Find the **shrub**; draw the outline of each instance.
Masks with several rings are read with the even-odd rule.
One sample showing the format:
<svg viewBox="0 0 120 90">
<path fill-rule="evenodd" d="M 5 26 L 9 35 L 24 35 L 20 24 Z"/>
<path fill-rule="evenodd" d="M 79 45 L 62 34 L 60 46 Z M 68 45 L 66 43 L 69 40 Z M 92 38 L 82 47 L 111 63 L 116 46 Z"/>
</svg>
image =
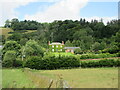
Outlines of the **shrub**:
<svg viewBox="0 0 120 90">
<path fill-rule="evenodd" d="M 43 68 L 48 69 L 53 69 L 66 68 L 79 67 L 80 66 L 79 59 L 74 56 L 66 56 L 62 55 L 58 56 L 52 55 L 50 56 L 46 56 L 43 58 L 44 62 L 44 66 L 46 66 Z"/>
<path fill-rule="evenodd" d="M 34 56 L 30 56 L 32 57 L 29 57 L 27 61 L 25 63 L 25 67 L 27 67 L 33 69 L 39 69 L 37 70 L 41 69 L 42 66 L 41 65 L 43 64 L 42 59 L 42 57 Z"/>
<path fill-rule="evenodd" d="M 115 54 L 103 53 L 99 54 L 82 54 L 80 57 L 80 59 L 90 59 L 103 58 L 114 57 L 118 56 Z"/>
<path fill-rule="evenodd" d="M 116 67 L 120 66 L 120 60 L 118 59 L 102 59 L 104 60 L 91 61 L 81 61 L 81 67 L 83 68 L 96 67 Z"/>
<path fill-rule="evenodd" d="M 16 59 L 16 60 L 13 64 L 14 67 L 23 67 L 23 61 L 19 59 Z"/>
<path fill-rule="evenodd" d="M 83 51 L 80 49 L 75 49 L 74 53 L 77 54 L 83 54 Z"/>
<path fill-rule="evenodd" d="M 53 69 L 66 68 L 79 67 L 80 65 L 79 59 L 74 56 L 62 56 L 64 55 L 60 56 L 51 55 L 47 55 L 45 56 L 41 59 L 40 57 L 35 57 L 35 56 L 28 59 L 26 62 L 25 66 L 32 69 L 49 69 L 49 70 Z"/>
<path fill-rule="evenodd" d="M 16 59 L 16 51 L 7 51 L 5 54 L 2 64 L 3 67 L 13 67 L 13 65 Z"/>
</svg>

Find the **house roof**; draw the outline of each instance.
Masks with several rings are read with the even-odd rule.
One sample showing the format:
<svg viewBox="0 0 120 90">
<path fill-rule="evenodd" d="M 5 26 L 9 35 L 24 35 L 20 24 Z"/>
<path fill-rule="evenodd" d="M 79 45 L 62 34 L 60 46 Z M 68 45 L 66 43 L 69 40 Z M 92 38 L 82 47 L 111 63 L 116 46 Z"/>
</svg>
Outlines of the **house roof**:
<svg viewBox="0 0 120 90">
<path fill-rule="evenodd" d="M 64 49 L 76 49 L 81 47 L 64 47 Z"/>
<path fill-rule="evenodd" d="M 61 45 L 61 43 L 57 42 L 53 42 L 55 43 L 51 43 L 50 45 Z"/>
</svg>

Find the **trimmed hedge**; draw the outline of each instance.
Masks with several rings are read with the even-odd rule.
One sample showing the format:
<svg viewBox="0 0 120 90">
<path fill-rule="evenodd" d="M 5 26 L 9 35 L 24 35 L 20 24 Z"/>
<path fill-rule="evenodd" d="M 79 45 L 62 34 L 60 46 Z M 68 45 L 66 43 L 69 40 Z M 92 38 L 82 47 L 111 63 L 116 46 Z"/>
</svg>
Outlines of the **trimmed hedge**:
<svg viewBox="0 0 120 90">
<path fill-rule="evenodd" d="M 68 68 L 79 67 L 80 65 L 80 60 L 74 56 L 60 56 L 58 57 L 54 55 L 47 55 L 43 57 L 44 58 L 36 57 L 34 56 L 30 58 L 26 61 L 25 66 L 26 67 L 33 69 L 39 69 L 37 70 L 42 69 L 43 69 L 46 70 L 44 69 L 48 70 L 57 69 L 64 68 Z"/>
<path fill-rule="evenodd" d="M 90 59 L 103 58 L 116 57 L 118 55 L 115 54 L 103 53 L 99 54 L 82 54 L 80 57 L 80 59 Z"/>
<path fill-rule="evenodd" d="M 23 67 L 23 61 L 20 59 L 16 59 L 14 63 L 13 62 L 13 67 Z"/>
<path fill-rule="evenodd" d="M 42 59 L 42 57 L 34 56 L 30 56 L 32 57 L 29 57 L 27 61 L 25 63 L 24 67 L 27 67 L 33 69 L 37 69 L 37 70 L 41 69 L 41 66 L 43 62 Z"/>
<path fill-rule="evenodd" d="M 93 61 L 95 60 L 89 61 L 81 61 L 81 67 L 84 68 L 88 68 L 95 67 L 93 68 L 98 67 L 119 67 L 120 65 L 120 59 L 102 59 L 104 60 L 99 60 Z"/>
</svg>

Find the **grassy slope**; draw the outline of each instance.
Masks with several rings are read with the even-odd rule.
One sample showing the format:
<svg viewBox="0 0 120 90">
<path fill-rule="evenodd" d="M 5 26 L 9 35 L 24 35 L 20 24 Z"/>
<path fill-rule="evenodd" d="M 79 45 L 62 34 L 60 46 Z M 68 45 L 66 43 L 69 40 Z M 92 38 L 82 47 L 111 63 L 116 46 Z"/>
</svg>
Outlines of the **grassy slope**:
<svg viewBox="0 0 120 90">
<path fill-rule="evenodd" d="M 13 32 L 13 30 L 9 28 L 0 28 L 0 35 L 5 35 L 5 39 L 6 38 L 11 34 L 8 34 L 8 32 Z"/>
<path fill-rule="evenodd" d="M 48 77 L 56 79 L 59 76 L 57 75 L 62 75 L 63 79 L 67 81 L 70 86 L 76 88 L 117 88 L 118 84 L 118 69 L 116 68 L 92 68 L 92 69 L 90 68 L 88 69 L 76 69 L 60 70 L 52 70 L 40 71 L 39 74 L 44 75 Z"/>
<path fill-rule="evenodd" d="M 8 32 L 14 32 L 12 29 L 8 28 L 0 28 L 0 35 L 5 35 L 5 39 L 6 38 L 12 34 L 8 34 Z M 29 33 L 37 31 L 38 30 L 25 30 L 28 31 L 24 33 Z"/>
<path fill-rule="evenodd" d="M 32 82 L 31 82 L 27 76 L 26 77 L 25 73 L 23 73 L 21 69 L 3 69 L 2 72 L 3 79 L 2 80 L 2 87 L 4 88 L 8 87 L 7 88 L 15 87 L 13 88 L 21 88 L 25 87 L 28 88 L 26 87 L 32 88 L 33 86 Z"/>
</svg>

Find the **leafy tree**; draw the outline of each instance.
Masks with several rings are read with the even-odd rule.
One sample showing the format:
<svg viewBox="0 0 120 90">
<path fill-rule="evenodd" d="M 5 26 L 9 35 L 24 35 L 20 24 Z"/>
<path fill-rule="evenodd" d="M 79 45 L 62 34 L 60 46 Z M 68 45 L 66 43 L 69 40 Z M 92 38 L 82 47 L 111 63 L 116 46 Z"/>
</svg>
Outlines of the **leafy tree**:
<svg viewBox="0 0 120 90">
<path fill-rule="evenodd" d="M 67 40 L 65 44 L 66 47 L 72 47 L 73 46 L 71 42 L 68 40 Z"/>
<path fill-rule="evenodd" d="M 44 54 L 44 50 L 37 42 L 33 40 L 28 40 L 30 41 L 27 41 L 25 46 L 21 48 L 23 49 L 21 49 L 22 54 L 26 56 L 26 57 L 33 56 L 43 56 Z"/>
<path fill-rule="evenodd" d="M 10 28 L 11 27 L 11 23 L 8 18 L 5 22 L 5 26 L 3 27 Z"/>
<path fill-rule="evenodd" d="M 15 51 L 9 50 L 11 51 L 7 51 L 5 54 L 2 65 L 4 67 L 13 67 L 14 63 L 16 60 L 16 51 Z"/>
<path fill-rule="evenodd" d="M 97 51 L 101 49 L 100 47 L 100 43 L 99 42 L 95 42 L 92 46 L 91 48 L 92 50 Z"/>
<path fill-rule="evenodd" d="M 15 33 L 13 34 L 6 39 L 10 40 L 19 42 L 21 40 L 22 36 L 22 34 L 20 33 Z"/>
<path fill-rule="evenodd" d="M 22 46 L 15 41 L 7 41 L 4 46 L 2 50 L 3 54 L 3 57 L 5 53 L 10 50 L 13 50 L 17 52 L 17 56 L 19 53 L 19 51 L 21 47 Z"/>
</svg>

